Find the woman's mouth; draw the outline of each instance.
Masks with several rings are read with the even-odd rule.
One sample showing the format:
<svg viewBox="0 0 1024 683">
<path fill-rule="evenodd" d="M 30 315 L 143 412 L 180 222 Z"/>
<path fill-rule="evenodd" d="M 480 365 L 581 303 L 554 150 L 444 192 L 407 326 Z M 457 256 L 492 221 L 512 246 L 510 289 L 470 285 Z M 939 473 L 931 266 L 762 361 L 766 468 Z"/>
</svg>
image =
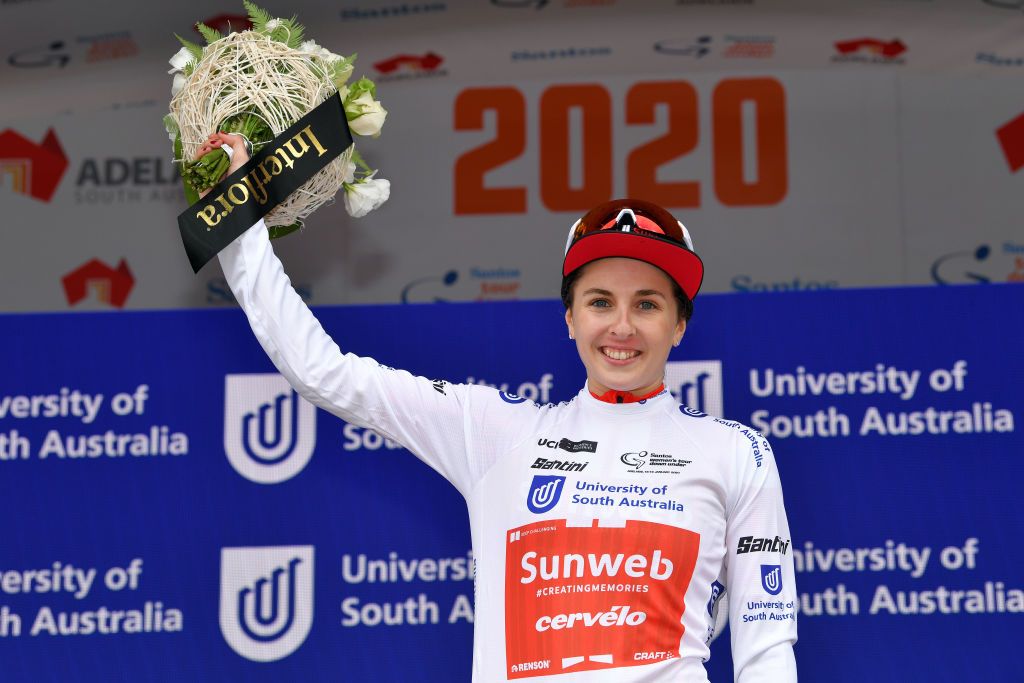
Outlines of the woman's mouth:
<svg viewBox="0 0 1024 683">
<path fill-rule="evenodd" d="M 620 361 L 626 361 L 640 355 L 640 351 L 636 350 L 620 349 L 615 349 L 608 347 L 601 347 L 602 354 L 611 360 Z"/>
</svg>

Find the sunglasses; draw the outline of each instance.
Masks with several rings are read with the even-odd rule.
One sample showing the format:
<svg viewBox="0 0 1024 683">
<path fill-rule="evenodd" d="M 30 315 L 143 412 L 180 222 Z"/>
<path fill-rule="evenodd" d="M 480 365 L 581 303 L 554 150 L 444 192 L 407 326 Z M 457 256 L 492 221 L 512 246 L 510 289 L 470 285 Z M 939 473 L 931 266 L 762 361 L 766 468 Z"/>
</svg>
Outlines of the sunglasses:
<svg viewBox="0 0 1024 683">
<path fill-rule="evenodd" d="M 574 224 L 569 233 L 565 249 L 566 253 L 574 243 L 585 236 L 605 231 L 633 233 L 671 242 L 692 252 L 693 244 L 687 229 L 666 210 L 655 204 L 641 200 L 623 199 L 604 203 L 592 209 Z"/>
</svg>

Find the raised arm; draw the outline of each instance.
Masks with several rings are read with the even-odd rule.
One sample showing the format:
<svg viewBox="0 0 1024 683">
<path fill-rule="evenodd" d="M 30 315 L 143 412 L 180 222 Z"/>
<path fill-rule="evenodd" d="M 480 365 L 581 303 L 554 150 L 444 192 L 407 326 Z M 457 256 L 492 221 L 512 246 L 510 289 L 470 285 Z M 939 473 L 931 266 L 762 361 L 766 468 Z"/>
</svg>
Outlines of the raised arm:
<svg viewBox="0 0 1024 683">
<path fill-rule="evenodd" d="M 433 381 L 383 366 L 371 359 L 343 353 L 291 286 L 282 265 L 273 250 L 264 221 L 260 220 L 218 255 L 225 275 L 257 338 L 276 367 L 301 396 L 317 406 L 355 424 L 368 427 L 408 448 L 464 492 L 480 475 L 479 468 L 487 464 L 478 460 L 469 462 L 467 445 L 470 403 L 476 388 Z M 222 136 L 226 145 L 235 140 L 232 171 L 246 161 L 244 146 L 237 136 Z"/>
</svg>

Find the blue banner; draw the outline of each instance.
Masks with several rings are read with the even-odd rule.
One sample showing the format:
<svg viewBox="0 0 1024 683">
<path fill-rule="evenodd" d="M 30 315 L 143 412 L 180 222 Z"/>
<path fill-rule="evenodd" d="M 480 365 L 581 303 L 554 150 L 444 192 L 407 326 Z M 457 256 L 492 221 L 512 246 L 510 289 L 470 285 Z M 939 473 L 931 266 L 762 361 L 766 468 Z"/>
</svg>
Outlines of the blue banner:
<svg viewBox="0 0 1024 683">
<path fill-rule="evenodd" d="M 5 681 L 214 681 L 237 680 L 469 681 L 473 611 L 472 558 L 464 500 L 441 477 L 392 442 L 312 408 L 286 386 L 255 341 L 240 311 L 0 316 L 0 353 L 7 361 L 0 392 L 0 494 L 6 519 L 0 553 L 0 678 Z M 804 681 L 915 680 L 1020 680 L 1015 652 L 1024 624 L 1024 528 L 1019 489 L 1024 476 L 1021 391 L 1024 288 L 988 286 L 702 296 L 683 343 L 670 357 L 666 383 L 688 405 L 752 425 L 772 440 L 786 493 L 801 610 L 797 662 Z M 343 349 L 430 377 L 492 385 L 543 403 L 569 399 L 586 380 L 556 301 L 535 302 L 324 308 L 316 313 Z M 708 665 L 712 681 L 731 680 L 727 637 L 717 639 Z"/>
</svg>

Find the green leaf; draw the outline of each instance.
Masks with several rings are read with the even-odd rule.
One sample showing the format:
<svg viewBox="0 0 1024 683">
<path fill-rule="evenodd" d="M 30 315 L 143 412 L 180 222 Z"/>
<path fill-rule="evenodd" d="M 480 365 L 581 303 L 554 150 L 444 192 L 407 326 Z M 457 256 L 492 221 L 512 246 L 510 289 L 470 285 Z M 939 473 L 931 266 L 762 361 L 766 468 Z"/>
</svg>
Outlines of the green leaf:
<svg viewBox="0 0 1024 683">
<path fill-rule="evenodd" d="M 163 123 L 168 134 L 173 134 L 177 136 L 179 133 L 179 129 L 175 119 L 172 114 L 169 113 L 163 117 Z"/>
<path fill-rule="evenodd" d="M 365 93 L 369 93 L 372 98 L 377 100 L 375 84 L 369 79 L 364 76 L 350 86 L 349 92 L 346 97 L 346 101 L 350 101 L 354 100 Z"/>
<path fill-rule="evenodd" d="M 174 34 L 179 41 L 189 52 L 193 57 L 196 62 L 202 59 L 204 47 L 189 41 L 176 34 Z"/>
<path fill-rule="evenodd" d="M 299 221 L 290 225 L 284 226 L 268 226 L 268 230 L 270 239 L 277 239 L 292 233 L 300 229 L 302 225 Z"/>
<path fill-rule="evenodd" d="M 201 33 L 209 45 L 216 41 L 221 39 L 223 37 L 219 31 L 207 26 L 201 22 L 198 22 L 195 26 L 197 30 Z"/>
<path fill-rule="evenodd" d="M 348 81 L 353 71 L 354 67 L 353 63 L 356 58 L 356 53 L 350 56 L 336 61 L 331 64 L 331 79 L 336 88 L 340 90 L 343 85 Z"/>
<path fill-rule="evenodd" d="M 292 18 L 283 20 L 285 28 L 288 30 L 287 45 L 293 49 L 298 49 L 303 41 L 304 33 L 304 27 L 297 22 L 297 16 L 293 16 Z"/>
<path fill-rule="evenodd" d="M 285 44 L 290 48 L 297 49 L 301 44 L 303 37 L 304 28 L 296 21 L 296 16 L 290 19 L 282 18 L 277 19 L 278 25 L 274 29 L 269 31 L 269 35 L 272 40 Z"/>
<path fill-rule="evenodd" d="M 199 201 L 199 197 L 197 192 L 190 184 L 186 178 L 185 170 L 183 167 L 181 175 L 184 188 L 184 192 L 187 203 L 190 206 Z M 175 136 L 174 149 L 175 159 L 181 160 L 182 155 L 182 146 L 180 134 Z"/>
<path fill-rule="evenodd" d="M 253 26 L 253 30 L 260 32 L 265 32 L 266 23 L 272 19 L 271 15 L 267 12 L 248 0 L 243 0 L 244 5 L 249 14 L 249 19 Z"/>
<path fill-rule="evenodd" d="M 367 174 L 372 172 L 372 170 L 365 161 L 353 144 L 353 149 L 351 157 L 351 161 L 356 164 L 357 167 L 363 170 Z"/>
</svg>

